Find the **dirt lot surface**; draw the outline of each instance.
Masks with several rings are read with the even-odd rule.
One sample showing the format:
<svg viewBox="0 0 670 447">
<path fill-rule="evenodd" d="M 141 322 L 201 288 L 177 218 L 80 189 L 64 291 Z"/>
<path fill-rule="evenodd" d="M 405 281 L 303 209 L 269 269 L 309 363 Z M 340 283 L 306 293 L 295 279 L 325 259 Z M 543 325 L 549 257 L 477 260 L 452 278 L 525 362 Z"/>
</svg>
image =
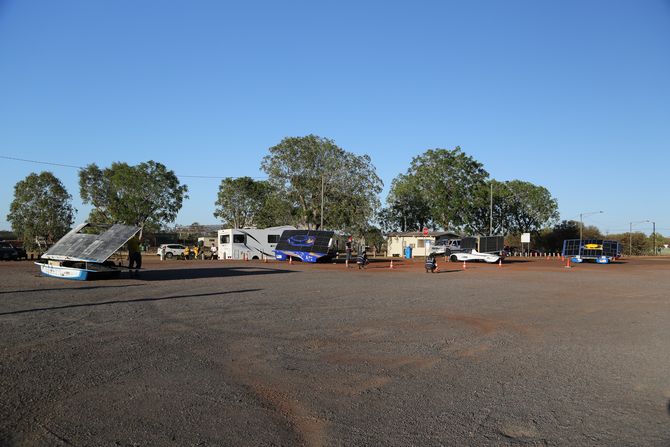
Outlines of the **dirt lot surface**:
<svg viewBox="0 0 670 447">
<path fill-rule="evenodd" d="M 339 265 L 200 261 L 160 261 L 145 258 L 145 268 L 138 278 L 83 282 L 40 277 L 32 262 L 0 262 L 0 445 L 145 446 L 407 446 L 474 445 L 670 446 L 670 259 L 634 259 L 610 265 L 579 265 L 567 270 L 559 260 L 532 259 L 498 265 L 440 263 L 440 273 L 424 274 L 421 262 L 395 262 L 393 271 L 386 261 L 373 262 L 364 272 Z"/>
</svg>

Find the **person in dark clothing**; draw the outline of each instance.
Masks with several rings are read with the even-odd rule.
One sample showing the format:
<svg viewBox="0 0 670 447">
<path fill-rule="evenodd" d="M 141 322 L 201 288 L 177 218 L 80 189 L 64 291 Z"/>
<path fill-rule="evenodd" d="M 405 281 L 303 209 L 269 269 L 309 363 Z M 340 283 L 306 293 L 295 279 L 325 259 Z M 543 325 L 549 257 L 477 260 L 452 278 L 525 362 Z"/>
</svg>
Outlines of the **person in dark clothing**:
<svg viewBox="0 0 670 447">
<path fill-rule="evenodd" d="M 352 238 L 350 235 L 345 243 L 345 245 L 346 259 L 345 264 L 348 269 L 349 267 L 349 262 L 351 261 L 352 255 Z"/>
<path fill-rule="evenodd" d="M 359 269 L 363 268 L 363 270 L 368 263 L 369 263 L 366 251 L 364 249 L 360 251 L 357 257 L 357 264 Z"/>
<path fill-rule="evenodd" d="M 137 273 L 141 267 L 142 259 L 140 249 L 140 242 L 138 237 L 134 235 L 127 243 L 129 258 L 129 269 L 132 273 L 133 268 L 135 268 L 135 273 Z"/>
<path fill-rule="evenodd" d="M 436 259 L 434 254 L 430 254 L 426 259 L 425 262 L 425 267 L 426 273 L 433 273 L 437 268 L 437 264 Z"/>
</svg>

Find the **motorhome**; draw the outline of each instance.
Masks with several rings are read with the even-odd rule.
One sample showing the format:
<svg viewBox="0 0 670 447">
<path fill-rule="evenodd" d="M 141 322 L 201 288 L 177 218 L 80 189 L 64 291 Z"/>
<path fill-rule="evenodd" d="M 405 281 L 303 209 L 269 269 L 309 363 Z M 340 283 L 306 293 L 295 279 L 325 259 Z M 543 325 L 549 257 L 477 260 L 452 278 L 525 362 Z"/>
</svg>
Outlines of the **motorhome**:
<svg viewBox="0 0 670 447">
<path fill-rule="evenodd" d="M 275 258 L 274 250 L 282 234 L 286 230 L 295 230 L 296 228 L 292 226 L 279 226 L 262 229 L 249 228 L 237 229 L 224 229 L 218 231 L 218 259 L 223 260 L 231 260 L 252 259 Z"/>
</svg>

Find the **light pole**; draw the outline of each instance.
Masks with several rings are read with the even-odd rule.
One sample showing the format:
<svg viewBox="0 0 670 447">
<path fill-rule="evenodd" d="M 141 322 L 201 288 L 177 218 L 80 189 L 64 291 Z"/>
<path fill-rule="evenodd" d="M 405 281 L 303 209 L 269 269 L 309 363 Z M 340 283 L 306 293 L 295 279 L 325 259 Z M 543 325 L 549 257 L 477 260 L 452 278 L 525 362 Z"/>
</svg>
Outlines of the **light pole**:
<svg viewBox="0 0 670 447">
<path fill-rule="evenodd" d="M 643 221 L 631 222 L 630 221 L 629 232 L 629 256 L 632 256 L 632 228 L 634 224 L 644 223 L 648 223 L 651 221 L 649 220 L 641 220 Z"/>
<path fill-rule="evenodd" d="M 655 227 L 656 223 L 654 222 L 652 222 L 653 226 L 653 254 L 655 257 L 657 253 L 656 250 L 656 234 Z"/>
<path fill-rule="evenodd" d="M 583 217 L 585 216 L 599 214 L 603 213 L 605 211 L 593 211 L 595 212 L 580 213 L 580 233 L 579 248 L 579 252 L 581 256 L 581 251 L 583 235 Z"/>
</svg>

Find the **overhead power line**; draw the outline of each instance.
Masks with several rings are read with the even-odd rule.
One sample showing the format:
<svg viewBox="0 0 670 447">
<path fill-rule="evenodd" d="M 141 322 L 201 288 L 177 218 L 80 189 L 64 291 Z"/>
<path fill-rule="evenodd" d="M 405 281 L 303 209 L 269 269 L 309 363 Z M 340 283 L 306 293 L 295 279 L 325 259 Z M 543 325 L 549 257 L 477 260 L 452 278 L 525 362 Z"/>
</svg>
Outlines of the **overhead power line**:
<svg viewBox="0 0 670 447">
<path fill-rule="evenodd" d="M 80 166 L 58 163 L 43 161 L 26 159 L 22 158 L 15 157 L 5 156 L 0 155 L 0 158 L 10 160 L 38 164 L 72 168 L 80 170 L 85 169 L 84 167 Z M 228 178 L 234 178 L 247 177 L 249 176 L 214 176 L 196 175 L 174 174 L 178 176 L 176 177 L 185 178 L 215 179 L 220 180 Z M 269 177 L 249 177 L 254 179 L 266 179 Z"/>
</svg>

